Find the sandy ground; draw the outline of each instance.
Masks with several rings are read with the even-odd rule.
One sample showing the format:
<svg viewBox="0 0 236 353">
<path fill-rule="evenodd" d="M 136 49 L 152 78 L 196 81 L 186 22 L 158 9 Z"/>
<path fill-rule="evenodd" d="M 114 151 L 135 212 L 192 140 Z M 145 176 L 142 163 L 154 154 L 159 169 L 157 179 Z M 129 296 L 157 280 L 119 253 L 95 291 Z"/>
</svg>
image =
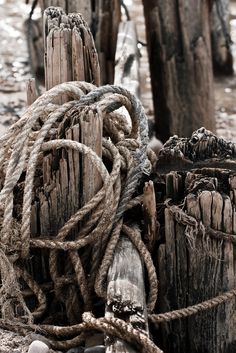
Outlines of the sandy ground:
<svg viewBox="0 0 236 353">
<path fill-rule="evenodd" d="M 13 333 L 5 330 L 0 329 L 0 353 L 26 353 L 28 349 L 29 343 L 29 342 L 28 338 L 24 338 Z"/>
<path fill-rule="evenodd" d="M 26 107 L 26 94 L 25 92 L 26 80 L 31 77 L 28 62 L 28 54 L 26 41 L 23 30 L 23 22 L 29 11 L 29 6 L 25 5 L 24 1 L 16 0 L 0 0 L 0 52 L 0 133 L 5 132 L 9 125 L 18 119 Z"/>
</svg>

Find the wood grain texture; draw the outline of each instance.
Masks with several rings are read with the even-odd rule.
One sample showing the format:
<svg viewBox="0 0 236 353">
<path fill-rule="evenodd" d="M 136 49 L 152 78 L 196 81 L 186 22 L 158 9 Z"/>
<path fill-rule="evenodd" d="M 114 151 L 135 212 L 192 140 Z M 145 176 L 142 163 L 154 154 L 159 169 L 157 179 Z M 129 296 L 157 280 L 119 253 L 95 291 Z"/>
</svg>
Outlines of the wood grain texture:
<svg viewBox="0 0 236 353">
<path fill-rule="evenodd" d="M 101 187 L 101 180 L 95 167 L 91 166 L 87 157 L 82 156 L 79 152 L 65 149 L 59 149 L 55 151 L 46 153 L 43 157 L 42 164 L 37 172 L 35 192 L 35 199 L 32 206 L 32 217 L 31 222 L 32 236 L 42 236 L 55 237 L 60 229 L 84 204 L 88 202 Z M 81 75 L 88 83 L 99 78 L 99 71 L 95 73 L 94 70 L 100 68 L 91 63 L 90 58 L 95 58 L 96 51 L 91 33 L 80 15 L 66 15 L 62 10 L 54 9 L 44 13 L 44 26 L 46 55 L 45 59 L 46 65 L 46 84 L 48 89 L 62 82 L 81 79 Z M 73 281 L 64 285 L 60 288 L 54 288 L 51 300 L 53 304 L 48 310 L 48 315 L 55 315 L 55 307 L 60 307 L 66 321 L 71 324 L 80 322 L 83 309 L 81 302 L 80 288 L 75 279 L 75 272 L 71 257 L 58 250 L 56 254 L 56 263 L 57 275 L 49 259 L 49 251 L 33 250 L 32 269 L 38 282 L 43 283 L 50 282 L 56 276 L 58 281 L 63 276 L 74 277 Z M 93 111 L 88 110 L 86 115 L 75 109 L 68 112 L 60 121 L 55 124 L 46 139 L 69 139 L 83 143 L 90 147 L 101 157 L 102 153 L 102 118 L 94 107 Z M 74 239 L 78 235 L 79 227 L 77 223 L 67 236 L 69 240 Z M 56 103 L 61 104 L 68 101 L 69 97 L 65 95 Z M 80 69 L 74 68 L 80 62 Z M 84 55 L 84 47 L 86 47 L 86 59 Z M 88 259 L 82 265 L 87 266 Z M 54 16 L 51 11 L 55 11 Z"/>
<path fill-rule="evenodd" d="M 196 236 L 192 233 L 186 233 L 186 226 L 177 221 L 168 208 L 165 211 L 165 238 L 158 251 L 159 295 L 159 311 L 164 312 L 182 308 L 193 305 L 214 297 L 236 287 L 235 269 L 236 263 L 235 250 L 232 243 L 213 239 L 206 235 L 199 234 Z M 161 324 L 157 332 L 162 336 L 163 348 L 164 352 L 219 353 L 232 353 L 236 348 L 236 336 L 234 328 L 236 319 L 235 310 L 235 299 L 219 306 L 212 310 L 208 310 L 191 317 Z M 187 193 L 184 204 L 177 201 L 187 214 L 195 218 L 206 226 L 232 234 L 235 226 L 235 209 L 229 194 L 235 189 L 234 174 L 226 170 L 205 169 L 193 170 L 185 179 L 185 190 L 182 196 Z M 190 186 L 196 187 L 196 181 L 201 184 L 197 184 L 201 188 L 190 191 Z M 171 198 L 170 190 L 176 195 L 173 187 L 168 189 Z M 211 190 L 214 183 L 215 190 Z M 191 185 L 190 178 L 193 181 Z"/>
<path fill-rule="evenodd" d="M 148 334 L 147 310 L 146 305 L 145 280 L 145 275 L 142 261 L 138 252 L 130 239 L 121 234 L 120 239 L 116 248 L 113 261 L 109 269 L 107 281 L 107 301 L 105 317 L 116 317 L 121 318 L 127 322 L 132 324 L 134 328 L 146 331 Z M 138 94 L 138 71 L 137 44 L 136 30 L 133 22 L 128 22 L 120 25 L 115 57 L 116 58 L 115 75 L 114 81 L 116 85 L 121 85 L 136 95 Z M 139 351 L 135 349 L 124 341 L 119 339 L 108 337 L 106 340 L 106 353 L 134 353 Z M 145 203 L 146 211 L 151 209 L 147 205 L 148 201 L 147 198 Z M 152 232 L 156 225 L 155 220 L 152 220 Z M 130 119 L 124 108 L 121 112 Z M 154 211 L 155 212 L 152 197 L 152 216 Z M 151 222 L 151 215 L 149 215 L 149 222 Z"/>
<path fill-rule="evenodd" d="M 145 182 L 144 189 L 143 206 L 144 228 L 144 240 L 149 251 L 152 253 L 157 240 L 158 240 L 159 227 L 160 225 L 158 221 L 157 220 L 156 199 L 155 194 L 154 185 L 152 181 L 148 181 L 150 182 Z"/>
<path fill-rule="evenodd" d="M 117 37 L 118 29 L 121 18 L 121 11 L 120 0 L 109 0 L 111 1 L 103 0 L 96 1 L 90 0 L 40 0 L 40 5 L 43 11 L 48 7 L 51 6 L 61 7 L 66 14 L 73 13 L 80 13 L 90 28 L 94 38 L 101 68 L 101 84 L 114 83 L 114 75 L 115 57 Z"/>
<path fill-rule="evenodd" d="M 146 31 L 150 66 L 157 134 L 157 137 L 164 142 L 171 136 L 175 134 L 187 137 L 197 128 L 204 126 L 213 131 L 215 130 L 214 105 L 213 82 L 209 21 L 209 0 L 182 0 L 176 1 L 168 0 L 164 1 L 154 0 L 143 0 L 146 25 L 147 31 Z"/>
<path fill-rule="evenodd" d="M 210 19 L 211 27 L 211 35 L 212 51 L 213 69 L 216 74 L 223 73 L 221 74 L 232 75 L 233 73 L 233 63 L 232 50 L 229 35 L 230 37 L 230 25 L 229 21 L 230 17 L 230 8 L 229 10 L 230 0 L 221 0 L 217 2 L 213 2 Z"/>
<path fill-rule="evenodd" d="M 74 80 L 78 81 L 83 80 L 99 85 L 100 83 L 100 71 L 97 54 L 92 34 L 88 26 L 80 15 L 66 15 L 62 9 L 45 10 L 44 17 L 45 56 L 45 69 L 46 75 L 45 80 L 46 90 L 60 83 Z M 63 97 L 62 101 L 67 101 L 67 97 Z"/>
<path fill-rule="evenodd" d="M 139 254 L 129 239 L 124 236 L 122 236 L 117 246 L 114 256 L 113 262 L 108 272 L 107 303 L 105 317 L 118 317 L 133 325 L 134 328 L 143 330 L 147 330 L 147 324 L 146 299 L 144 283 L 144 274 L 142 261 L 140 258 Z M 106 341 L 106 353 L 120 353 L 122 352 L 133 353 L 138 351 L 120 339 L 108 339 Z"/>
<path fill-rule="evenodd" d="M 28 106 L 30 106 L 37 98 L 36 87 L 35 80 L 36 79 L 32 78 L 28 80 L 27 79 L 26 86 L 27 102 Z"/>
</svg>

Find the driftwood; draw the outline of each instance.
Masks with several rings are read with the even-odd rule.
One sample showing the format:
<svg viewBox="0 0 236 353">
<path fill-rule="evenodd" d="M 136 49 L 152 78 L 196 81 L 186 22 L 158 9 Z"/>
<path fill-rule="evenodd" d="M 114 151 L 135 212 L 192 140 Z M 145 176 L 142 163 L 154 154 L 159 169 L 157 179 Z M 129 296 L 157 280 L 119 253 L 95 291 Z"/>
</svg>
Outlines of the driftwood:
<svg viewBox="0 0 236 353">
<path fill-rule="evenodd" d="M 147 31 L 147 39 L 153 95 L 157 134 L 156 135 L 160 140 L 164 142 L 171 136 L 175 134 L 183 136 L 189 137 L 194 130 L 202 126 L 214 131 L 215 129 L 213 83 L 209 21 L 210 1 L 193 0 L 195 1 L 182 0 L 177 3 L 172 1 L 143 0 L 145 17 Z"/>
<path fill-rule="evenodd" d="M 159 292 L 159 304 L 158 309 L 163 312 L 184 308 L 212 298 L 236 287 L 236 281 L 234 273 L 235 263 L 235 251 L 233 243 L 225 240 L 219 235 L 218 239 L 212 237 L 213 233 L 219 231 L 229 234 L 236 234 L 235 219 L 235 173 L 226 167 L 221 169 L 212 166 L 214 161 L 221 160 L 223 164 L 225 156 L 234 163 L 235 157 L 235 146 L 215 136 L 207 130 L 200 129 L 189 139 L 171 138 L 164 147 L 161 158 L 168 155 L 166 162 L 173 160 L 179 168 L 171 172 L 166 171 L 166 196 L 169 200 L 165 212 L 165 233 L 163 241 L 158 250 Z M 231 353 L 235 350 L 236 335 L 234 329 L 236 321 L 235 313 L 235 300 L 231 300 L 213 309 L 200 313 L 196 316 L 160 324 L 158 333 L 162 336 L 164 352 L 190 352 L 194 353 L 215 352 Z M 182 171 L 180 159 L 191 160 L 192 164 L 186 171 Z M 197 223 L 201 221 L 206 231 L 203 234 L 203 228 L 195 228 L 195 223 L 187 216 L 193 216 Z M 199 167 L 200 162 L 206 160 L 208 165 L 204 168 Z M 179 154 L 179 160 L 174 161 Z M 157 162 L 157 171 L 160 169 Z M 172 170 L 173 164 L 168 167 Z"/>
</svg>

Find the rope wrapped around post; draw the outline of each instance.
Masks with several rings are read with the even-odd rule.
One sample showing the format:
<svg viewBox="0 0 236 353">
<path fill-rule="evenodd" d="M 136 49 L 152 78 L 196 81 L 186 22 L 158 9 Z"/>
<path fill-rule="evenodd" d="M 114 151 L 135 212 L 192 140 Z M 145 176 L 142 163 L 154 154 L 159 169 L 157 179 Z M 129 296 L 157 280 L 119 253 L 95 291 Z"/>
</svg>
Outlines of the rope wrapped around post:
<svg viewBox="0 0 236 353">
<path fill-rule="evenodd" d="M 46 92 L 29 107 L 20 120 L 12 126 L 6 134 L 0 138 L 0 152 L 2 185 L 0 194 L 1 248 L 0 254 L 2 287 L 0 304 L 2 315 L 0 326 L 10 328 L 24 334 L 33 330 L 48 335 L 53 349 L 66 349 L 76 346 L 84 340 L 87 330 L 93 328 L 124 338 L 123 332 L 127 329 L 127 340 L 139 344 L 143 342 L 150 352 L 161 352 L 145 335 L 129 327 L 121 328 L 126 322 L 106 322 L 106 318 L 95 319 L 90 316 L 83 316 L 84 323 L 67 327 L 62 335 L 76 336 L 66 341 L 58 340 L 51 336 L 57 335 L 57 328 L 52 325 L 33 324 L 34 319 L 40 320 L 47 310 L 46 294 L 28 270 L 26 263 L 30 256 L 31 249 L 36 248 L 49 249 L 49 269 L 56 293 L 60 293 L 60 286 L 67 282 L 70 278 L 61 278 L 57 268 L 58 250 L 62 250 L 69 257 L 73 267 L 72 281 L 76 282 L 80 290 L 82 301 L 81 305 L 86 311 L 93 310 L 91 296 L 94 288 L 99 297 L 106 297 L 105 283 L 108 270 L 121 232 L 130 238 L 148 269 L 150 293 L 147 306 L 151 314 L 157 300 L 157 281 L 155 269 L 150 255 L 136 230 L 124 224 L 123 218 L 125 211 L 140 203 L 143 195 L 136 197 L 135 193 L 143 175 L 150 173 L 153 156 L 148 147 L 148 130 L 147 119 L 141 104 L 132 94 L 123 88 L 110 85 L 98 88 L 85 82 L 69 82 L 58 85 Z M 100 175 L 102 182 L 100 190 L 65 223 L 54 237 L 44 234 L 39 237 L 31 238 L 31 216 L 36 170 L 39 166 L 45 153 L 60 149 L 73 150 L 85 155 L 95 167 Z M 68 113 L 76 110 L 81 116 L 98 112 L 103 118 L 104 131 L 103 146 L 103 155 L 109 162 L 112 168 L 108 168 L 92 149 L 81 143 L 68 139 L 53 139 L 51 132 Z M 91 271 L 87 274 L 78 250 L 89 245 L 95 248 L 98 240 L 103 244 L 99 254 L 94 252 Z M 37 297 L 38 305 L 32 312 L 27 308 L 20 286 L 22 279 Z M 20 215 L 15 216 L 15 189 L 23 176 L 23 196 Z M 71 97 L 71 101 L 60 106 L 54 102 L 63 93 Z M 79 232 L 73 240 L 69 239 L 68 234 L 83 221 Z M 130 115 L 130 122 L 116 110 L 123 105 Z M 19 315 L 15 311 L 16 302 L 21 309 Z M 78 337 L 78 328 L 81 333 Z M 87 214 L 92 215 L 86 219 Z"/>
</svg>

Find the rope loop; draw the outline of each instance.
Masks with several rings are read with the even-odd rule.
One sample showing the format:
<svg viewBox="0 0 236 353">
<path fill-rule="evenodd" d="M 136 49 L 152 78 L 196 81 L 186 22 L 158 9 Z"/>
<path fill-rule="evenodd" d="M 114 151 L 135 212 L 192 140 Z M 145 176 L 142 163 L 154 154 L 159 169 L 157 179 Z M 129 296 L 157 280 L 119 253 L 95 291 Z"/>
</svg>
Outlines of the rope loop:
<svg viewBox="0 0 236 353">
<path fill-rule="evenodd" d="M 28 108 L 19 121 L 12 125 L 7 133 L 0 138 L 0 165 L 3 184 L 0 192 L 1 228 L 0 234 L 1 294 L 0 307 L 4 320 L 0 321 L 0 326 L 14 327 L 18 332 L 41 331 L 51 334 L 61 330 L 52 325 L 33 325 L 33 319 L 40 321 L 48 309 L 47 296 L 31 269 L 30 258 L 41 251 L 42 266 L 48 266 L 51 284 L 56 301 L 65 307 L 65 311 L 68 321 L 74 317 L 74 306 L 82 311 L 92 311 L 92 296 L 96 290 L 97 295 L 106 298 L 106 278 L 121 232 L 127 234 L 143 258 L 147 268 L 150 289 L 148 307 L 150 312 L 154 308 L 157 296 L 157 281 L 151 257 L 141 239 L 140 233 L 124 224 L 123 216 L 127 210 L 141 203 L 142 195 L 135 197 L 135 193 L 144 174 L 149 174 L 151 170 L 148 148 L 148 128 L 147 119 L 141 104 L 131 93 L 122 87 L 110 85 L 97 88 L 85 82 L 68 82 L 56 86 L 43 94 Z M 79 160 L 86 158 L 86 162 L 94 167 L 101 181 L 100 189 L 84 204 L 69 215 L 67 221 L 53 234 L 49 234 L 50 229 L 42 229 L 40 222 L 42 205 L 38 193 L 43 192 L 44 205 L 50 204 L 51 190 L 55 186 L 47 184 L 44 173 L 44 157 L 56 155 L 61 156 L 67 155 L 78 156 Z M 66 341 L 50 339 L 52 347 L 58 349 L 66 349 L 80 344 L 86 336 L 86 330 L 93 328 L 121 338 L 127 329 L 127 341 L 147 347 L 147 352 L 161 352 L 145 335 L 120 320 L 96 319 L 90 314 L 84 314 L 82 324 L 68 326 L 64 331 L 78 335 Z M 91 148 L 80 142 L 66 137 L 66 128 L 79 127 L 79 135 L 83 124 L 99 118 L 102 122 L 103 128 L 102 159 Z M 25 283 L 37 300 L 37 306 L 31 311 L 27 306 L 23 291 L 20 290 L 20 284 Z M 32 228 L 32 209 L 37 208 L 38 225 L 36 230 Z M 20 312 L 13 311 L 16 300 L 21 306 Z M 70 97 L 68 102 L 60 105 L 61 97 Z M 12 319 L 12 325 L 6 318 Z M 62 270 L 61 259 L 64 263 Z"/>
</svg>

